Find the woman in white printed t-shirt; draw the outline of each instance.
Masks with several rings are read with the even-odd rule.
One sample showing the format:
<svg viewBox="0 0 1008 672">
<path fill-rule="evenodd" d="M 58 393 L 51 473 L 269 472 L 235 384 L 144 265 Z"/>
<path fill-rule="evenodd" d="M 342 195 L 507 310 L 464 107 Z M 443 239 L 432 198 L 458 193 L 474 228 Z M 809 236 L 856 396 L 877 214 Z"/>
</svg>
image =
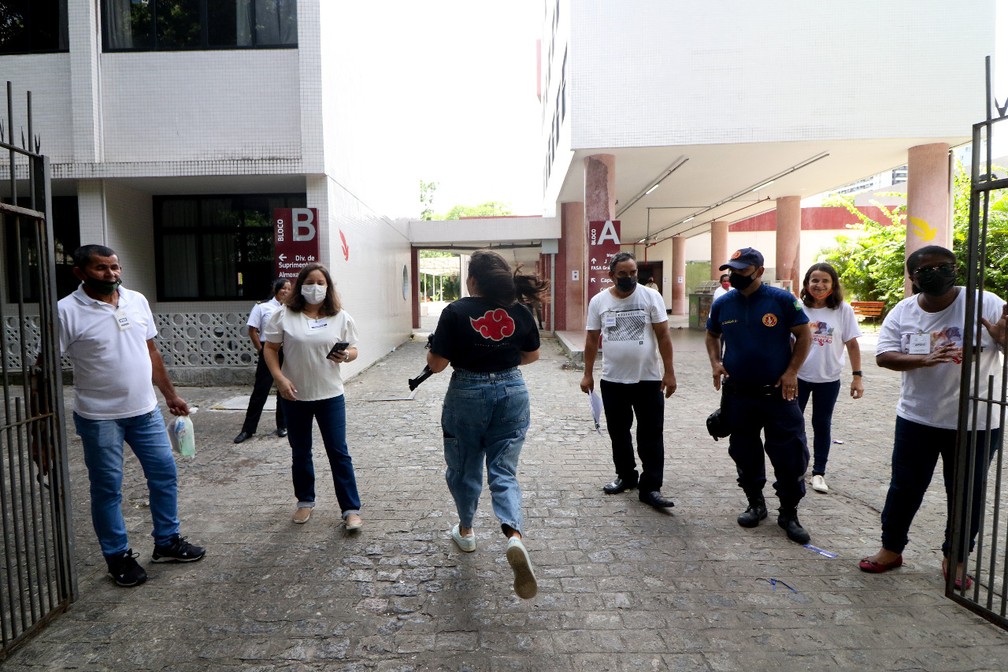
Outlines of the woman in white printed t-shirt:
<svg viewBox="0 0 1008 672">
<path fill-rule="evenodd" d="M 811 396 L 812 401 L 813 461 L 811 485 L 816 492 L 827 493 L 828 487 L 824 477 L 832 440 L 831 433 L 832 416 L 841 385 L 841 379 L 845 349 L 849 357 L 852 369 L 851 398 L 860 399 L 863 394 L 860 348 L 857 339 L 861 334 L 853 308 L 843 300 L 842 288 L 836 270 L 829 263 L 818 263 L 811 266 L 805 274 L 800 295 L 809 319 L 812 341 L 809 353 L 798 373 L 798 401 L 803 414 Z"/>
<path fill-rule="evenodd" d="M 337 497 L 346 529 L 352 532 L 361 528 L 360 503 L 351 457 L 346 443 L 346 425 L 344 391 L 340 364 L 356 360 L 358 335 L 354 320 L 342 309 L 329 272 L 321 263 L 306 265 L 299 274 L 284 308 L 275 312 L 266 327 L 264 356 L 278 388 L 287 421 L 288 440 L 292 450 L 292 476 L 297 505 L 292 521 L 301 524 L 308 522 L 315 504 L 315 476 L 312 458 L 312 419 L 318 423 L 331 468 Z M 278 352 L 283 346 L 284 360 L 281 367 Z"/>
</svg>

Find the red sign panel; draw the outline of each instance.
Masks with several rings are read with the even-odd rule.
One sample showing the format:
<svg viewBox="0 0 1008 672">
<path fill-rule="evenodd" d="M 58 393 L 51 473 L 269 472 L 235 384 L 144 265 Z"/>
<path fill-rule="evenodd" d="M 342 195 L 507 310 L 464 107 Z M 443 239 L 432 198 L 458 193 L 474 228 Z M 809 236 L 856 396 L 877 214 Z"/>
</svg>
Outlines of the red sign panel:
<svg viewBox="0 0 1008 672">
<path fill-rule="evenodd" d="M 590 221 L 588 228 L 588 267 L 587 296 L 588 300 L 600 292 L 611 287 L 613 282 L 609 276 L 609 264 L 612 257 L 620 251 L 620 221 Z"/>
<path fill-rule="evenodd" d="M 318 210 L 314 208 L 276 208 L 273 212 L 275 232 L 275 278 L 295 278 L 306 264 L 320 261 L 319 224 Z"/>
</svg>

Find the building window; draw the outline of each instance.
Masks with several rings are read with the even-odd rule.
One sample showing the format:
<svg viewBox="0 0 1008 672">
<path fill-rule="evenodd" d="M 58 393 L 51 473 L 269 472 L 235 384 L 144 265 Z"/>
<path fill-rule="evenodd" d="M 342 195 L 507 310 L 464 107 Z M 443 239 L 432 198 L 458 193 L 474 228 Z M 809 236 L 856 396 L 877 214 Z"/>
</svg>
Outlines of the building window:
<svg viewBox="0 0 1008 672">
<path fill-rule="evenodd" d="M 268 295 L 274 272 L 274 232 L 272 213 L 275 208 L 306 207 L 306 194 L 275 194 L 265 195 L 175 196 L 154 198 L 155 245 L 157 252 L 157 292 L 159 301 L 196 300 L 233 300 L 264 297 Z"/>
<path fill-rule="evenodd" d="M 67 0 L 0 0 L 0 54 L 52 53 L 68 50 L 67 24 L 68 26 Z"/>
<path fill-rule="evenodd" d="M 5 247 L 8 294 L 8 301 L 16 303 L 23 290 L 22 299 L 29 302 L 37 302 L 40 294 L 39 281 L 41 274 L 39 267 L 40 256 L 32 221 L 21 221 L 20 241 L 18 242 L 16 226 L 5 226 Z M 78 204 L 76 196 L 52 197 L 52 218 L 55 255 L 56 287 L 58 299 L 73 293 L 79 283 L 73 273 L 73 253 L 80 245 Z M 23 207 L 30 207 L 30 200 L 23 198 L 17 203 Z M 21 275 L 17 274 L 16 254 L 21 259 Z M 14 218 L 10 215 L 8 220 L 13 224 Z"/>
<path fill-rule="evenodd" d="M 104 51 L 169 51 L 176 50 L 297 47 L 297 0 L 101 0 Z"/>
</svg>

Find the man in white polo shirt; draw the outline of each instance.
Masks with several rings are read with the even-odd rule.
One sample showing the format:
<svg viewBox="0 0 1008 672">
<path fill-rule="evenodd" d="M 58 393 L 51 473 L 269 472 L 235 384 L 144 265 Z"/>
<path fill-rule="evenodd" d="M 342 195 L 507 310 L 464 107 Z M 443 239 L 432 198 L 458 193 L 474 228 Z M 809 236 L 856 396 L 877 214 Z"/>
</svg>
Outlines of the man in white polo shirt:
<svg viewBox="0 0 1008 672">
<path fill-rule="evenodd" d="M 121 267 L 113 249 L 99 245 L 85 245 L 74 251 L 74 274 L 82 283 L 76 291 L 58 302 L 61 350 L 73 362 L 75 395 L 73 419 L 82 442 L 90 483 L 92 521 L 111 577 L 119 586 L 137 586 L 148 578 L 129 545 L 122 511 L 123 445 L 127 442 L 140 462 L 147 480 L 154 541 L 153 562 L 191 562 L 201 560 L 206 549 L 191 544 L 179 534 L 176 469 L 165 427 L 151 382 L 159 388 L 172 415 L 189 415 L 188 405 L 175 391 L 154 340 L 157 332 L 149 305 L 144 295 L 121 287 Z"/>
</svg>

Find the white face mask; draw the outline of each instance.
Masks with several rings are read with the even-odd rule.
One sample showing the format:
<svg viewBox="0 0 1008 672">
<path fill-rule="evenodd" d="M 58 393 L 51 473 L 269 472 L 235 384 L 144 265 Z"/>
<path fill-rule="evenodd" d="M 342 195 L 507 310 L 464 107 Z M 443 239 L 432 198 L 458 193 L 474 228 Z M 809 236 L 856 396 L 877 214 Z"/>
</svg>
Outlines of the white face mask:
<svg viewBox="0 0 1008 672">
<path fill-rule="evenodd" d="M 301 294 L 309 304 L 319 304 L 323 302 L 327 294 L 327 286 L 321 285 L 312 285 L 304 284 L 301 289 Z"/>
</svg>

